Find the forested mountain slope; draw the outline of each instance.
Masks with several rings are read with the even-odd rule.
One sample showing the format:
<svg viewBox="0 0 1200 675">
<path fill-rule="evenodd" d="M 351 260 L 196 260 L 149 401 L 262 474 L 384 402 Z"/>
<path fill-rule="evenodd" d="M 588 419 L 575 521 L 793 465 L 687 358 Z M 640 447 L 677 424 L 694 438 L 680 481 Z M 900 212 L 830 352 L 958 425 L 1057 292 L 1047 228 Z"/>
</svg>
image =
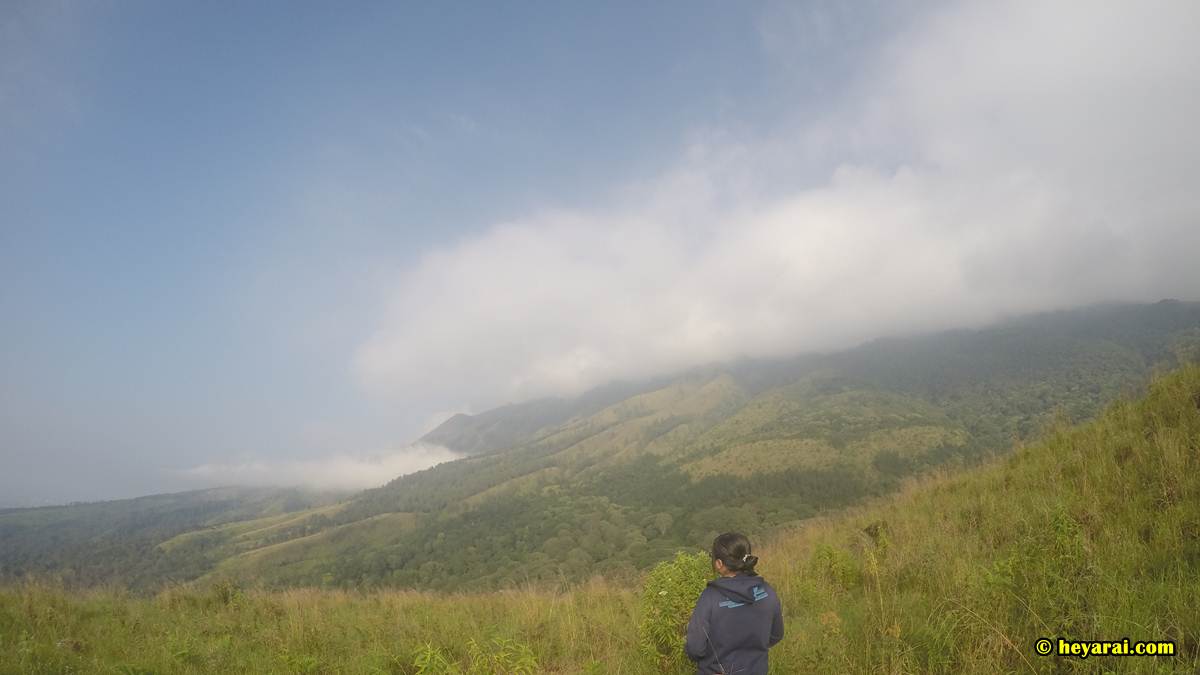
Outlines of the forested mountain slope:
<svg viewBox="0 0 1200 675">
<path fill-rule="evenodd" d="M 411 529 L 393 531 L 370 547 L 330 549 L 324 561 L 310 566 L 258 565 L 251 555 L 229 559 L 218 571 L 245 578 L 269 578 L 285 583 L 380 583 L 422 587 L 492 587 L 530 579 L 582 578 L 593 573 L 628 573 L 662 558 L 681 545 L 701 543 L 722 529 L 758 532 L 893 490 L 903 477 L 946 463 L 972 463 L 1008 448 L 1060 415 L 1071 421 L 1092 416 L 1108 401 L 1139 391 L 1156 364 L 1171 365 L 1200 342 L 1200 304 L 1167 301 L 1150 305 L 1112 306 L 1026 317 L 985 329 L 879 341 L 841 353 L 701 369 L 592 413 L 537 431 L 515 445 L 406 476 L 355 498 L 329 520 L 329 526 L 344 526 L 385 513 L 414 513 Z"/>
<path fill-rule="evenodd" d="M 1155 367 L 1175 365 L 1200 345 L 1200 304 L 1166 301 L 1149 305 L 1109 306 L 1026 317 L 983 329 L 877 341 L 844 352 L 707 367 L 655 382 L 613 385 L 575 400 L 534 402 L 452 419 L 429 435 L 475 455 L 412 474 L 334 505 L 298 513 L 281 522 L 232 522 L 159 542 L 156 556 L 187 563 L 185 578 L 199 574 L 279 585 L 386 585 L 441 588 L 493 588 L 523 581 L 554 582 L 602 574 L 629 576 L 685 545 L 701 544 L 719 530 L 738 529 L 758 533 L 891 491 L 906 477 L 942 465 L 970 464 L 1004 451 L 1059 416 L 1075 421 L 1095 414 L 1105 403 L 1140 390 Z"/>
</svg>

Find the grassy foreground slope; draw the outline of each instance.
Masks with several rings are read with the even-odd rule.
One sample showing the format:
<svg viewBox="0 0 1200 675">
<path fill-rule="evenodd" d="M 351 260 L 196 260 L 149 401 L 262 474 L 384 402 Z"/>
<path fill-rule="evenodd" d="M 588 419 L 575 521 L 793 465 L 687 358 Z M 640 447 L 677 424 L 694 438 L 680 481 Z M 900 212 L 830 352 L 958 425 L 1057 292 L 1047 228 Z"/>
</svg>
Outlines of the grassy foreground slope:
<svg viewBox="0 0 1200 675">
<path fill-rule="evenodd" d="M 760 569 L 784 599 L 788 636 L 772 653 L 773 673 L 1195 672 L 1200 665 L 1200 367 L 1190 366 L 1154 381 L 1143 400 L 1116 403 L 1092 424 L 1059 429 L 1007 458 L 959 475 L 928 478 L 874 504 L 812 520 L 763 544 Z M 530 590 L 474 594 L 448 594 L 395 591 L 371 593 L 308 590 L 243 592 L 231 586 L 167 591 L 147 600 L 100 589 L 73 596 L 51 586 L 16 586 L 0 592 L 0 672 L 459 672 L 473 661 L 486 673 L 500 660 L 536 662 L 536 673 L 647 673 L 652 667 L 638 651 L 639 590 L 596 580 L 563 594 Z M 1040 638 L 1174 640 L 1175 656 L 1062 658 L 1036 655 L 1033 643 Z"/>
</svg>

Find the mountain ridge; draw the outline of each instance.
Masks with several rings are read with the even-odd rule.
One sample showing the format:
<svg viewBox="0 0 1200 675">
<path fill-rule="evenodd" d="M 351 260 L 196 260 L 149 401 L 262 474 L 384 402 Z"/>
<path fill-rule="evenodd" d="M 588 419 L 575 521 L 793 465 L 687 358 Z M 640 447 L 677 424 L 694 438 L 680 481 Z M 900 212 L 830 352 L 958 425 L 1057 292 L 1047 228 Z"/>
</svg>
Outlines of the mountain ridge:
<svg viewBox="0 0 1200 675">
<path fill-rule="evenodd" d="M 507 406 L 453 422 L 477 453 L 399 478 L 339 501 L 336 508 L 315 505 L 278 524 L 261 514 L 172 534 L 173 544 L 147 537 L 139 583 L 151 584 L 163 570 L 187 570 L 171 578 L 234 579 L 271 585 L 393 586 L 435 588 L 496 588 L 523 582 L 554 583 L 595 574 L 630 576 L 682 546 L 702 542 L 717 530 L 736 529 L 759 533 L 892 491 L 906 478 L 938 467 L 975 464 L 1001 453 L 1060 416 L 1070 420 L 1086 419 L 1112 400 L 1139 390 L 1156 366 L 1178 363 L 1200 352 L 1200 303 L 1165 302 L 1147 305 L 1114 305 L 1017 318 L 989 328 L 874 341 L 847 351 L 702 368 L 670 378 L 622 384 L 572 400 Z M 12 555 L 0 554 L 0 576 L 81 568 L 79 559 L 48 566 L 14 565 Z M 28 514 L 0 514 L 0 538 Z"/>
<path fill-rule="evenodd" d="M 1100 313 L 1121 312 L 1136 308 L 1135 314 L 1157 308 L 1188 308 L 1197 305 L 1174 299 L 1165 299 L 1152 303 L 1103 303 L 1077 309 L 1063 309 L 1009 317 L 983 327 L 952 329 L 870 339 L 847 349 L 805 353 L 777 358 L 745 358 L 726 363 L 712 363 L 683 370 L 673 375 L 637 380 L 612 382 L 588 390 L 576 397 L 541 398 L 519 403 L 510 403 L 475 414 L 458 412 L 416 441 L 439 445 L 464 454 L 485 454 L 509 448 L 553 424 L 566 422 L 572 417 L 594 413 L 620 400 L 653 390 L 675 380 L 731 371 L 737 372 L 739 381 L 748 391 L 755 393 L 777 386 L 819 366 L 822 361 L 844 359 L 846 355 L 875 351 L 886 353 L 898 347 L 932 341 L 951 342 L 970 339 L 981 334 L 1016 329 L 1046 320 L 1071 319 L 1082 313 Z M 1160 361 L 1165 354 L 1157 354 L 1155 359 Z"/>
</svg>

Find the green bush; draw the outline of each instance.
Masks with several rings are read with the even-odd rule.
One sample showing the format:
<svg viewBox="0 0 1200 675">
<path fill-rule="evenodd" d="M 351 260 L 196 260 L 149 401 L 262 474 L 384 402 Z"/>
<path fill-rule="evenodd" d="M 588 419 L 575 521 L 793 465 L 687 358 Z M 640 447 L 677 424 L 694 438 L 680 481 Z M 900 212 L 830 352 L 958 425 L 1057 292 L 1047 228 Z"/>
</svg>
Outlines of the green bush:
<svg viewBox="0 0 1200 675">
<path fill-rule="evenodd" d="M 468 641 L 468 648 L 470 663 L 467 675 L 491 675 L 495 674 L 512 675 L 532 675 L 538 671 L 538 664 L 530 647 L 514 640 L 495 637 L 490 643 L 482 644 L 472 639 Z"/>
<path fill-rule="evenodd" d="M 417 675 L 460 675 L 462 671 L 458 666 L 445 655 L 441 649 L 428 643 L 417 649 L 413 663 Z"/>
<path fill-rule="evenodd" d="M 811 554 L 810 565 L 811 571 L 819 577 L 827 580 L 840 590 L 847 591 L 857 588 L 862 585 L 862 571 L 857 561 L 846 551 L 832 546 L 826 543 L 819 543 Z"/>
<path fill-rule="evenodd" d="M 686 626 L 697 599 L 713 575 L 710 556 L 704 552 L 689 553 L 680 551 L 674 559 L 658 563 L 647 576 L 643 589 L 640 609 L 639 646 L 645 656 L 663 672 L 683 671 L 691 665 L 683 652 Z"/>
</svg>

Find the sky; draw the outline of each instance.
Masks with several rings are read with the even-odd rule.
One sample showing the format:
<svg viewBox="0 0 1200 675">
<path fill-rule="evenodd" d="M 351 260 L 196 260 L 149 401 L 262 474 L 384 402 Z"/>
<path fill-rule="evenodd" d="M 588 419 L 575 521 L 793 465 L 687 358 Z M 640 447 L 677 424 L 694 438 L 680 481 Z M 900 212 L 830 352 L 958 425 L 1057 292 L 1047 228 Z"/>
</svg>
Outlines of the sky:
<svg viewBox="0 0 1200 675">
<path fill-rule="evenodd" d="M 212 485 L 283 483 L 361 489 L 455 455 L 413 441 L 450 415 L 728 360 L 843 348 L 884 335 L 983 325 L 1002 316 L 1109 301 L 1200 300 L 1200 133 L 1200 6 L 1193 2 L 1015 2 L 320 3 L 15 2 L 0 3 L 0 506 L 130 497 Z"/>
</svg>

